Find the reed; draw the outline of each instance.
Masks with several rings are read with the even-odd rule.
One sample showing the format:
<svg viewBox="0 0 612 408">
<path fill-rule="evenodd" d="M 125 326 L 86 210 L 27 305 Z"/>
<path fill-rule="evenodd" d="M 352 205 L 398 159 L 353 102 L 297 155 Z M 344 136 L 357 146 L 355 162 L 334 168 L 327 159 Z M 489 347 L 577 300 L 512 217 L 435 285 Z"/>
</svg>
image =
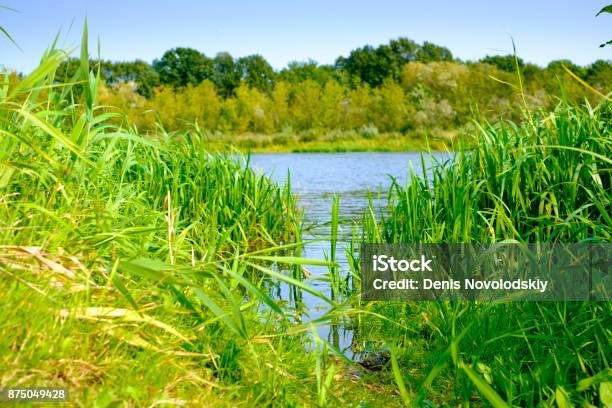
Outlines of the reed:
<svg viewBox="0 0 612 408">
<path fill-rule="evenodd" d="M 495 242 L 506 239 L 515 239 L 522 242 L 579 242 L 587 240 L 610 241 L 612 220 L 610 216 L 611 150 L 612 139 L 610 121 L 612 106 L 608 101 L 594 107 L 587 105 L 580 107 L 561 102 L 554 111 L 549 113 L 539 112 L 527 117 L 523 126 L 507 122 L 481 125 L 479 131 L 469 143 L 476 144 L 471 148 L 461 148 L 452 158 L 428 171 L 429 178 L 411 177 L 410 184 L 404 187 L 394 183 L 397 205 L 381 231 L 386 240 L 396 242 Z"/>
<path fill-rule="evenodd" d="M 307 291 L 334 307 L 332 301 L 302 280 L 302 268 L 311 264 L 333 268 L 330 262 L 299 257 L 301 218 L 289 185 L 279 186 L 248 168 L 248 156 L 208 154 L 198 133 L 177 135 L 160 132 L 157 138 L 142 137 L 135 128 L 119 127 L 120 119 L 96 102 L 97 67 L 88 65 L 87 32 L 85 28 L 79 73 L 67 82 L 59 82 L 54 73 L 67 54 L 51 45 L 34 71 L 15 85 L 9 83 L 7 72 L 0 75 L 0 290 L 3 294 L 0 310 L 0 349 L 7 351 L 0 356 L 0 386 L 62 386 L 70 388 L 72 406 L 236 405 L 247 400 L 254 404 L 275 401 L 280 405 L 313 405 L 340 390 L 354 398 L 368 398 L 366 391 L 355 393 L 349 381 L 325 381 L 329 396 L 320 399 L 314 374 L 316 357 L 304 351 L 312 325 L 325 324 L 329 316 L 311 324 L 300 323 L 300 314 L 269 294 L 269 286 L 280 282 L 290 285 L 297 294 Z"/>
<path fill-rule="evenodd" d="M 338 299 L 340 295 L 341 278 L 339 274 L 339 269 L 336 264 L 337 260 L 338 231 L 339 227 L 340 198 L 338 193 L 333 195 L 331 211 L 330 252 L 330 261 L 333 265 L 329 269 L 330 280 L 331 298 L 334 299 Z"/>
<path fill-rule="evenodd" d="M 367 242 L 410 243 L 468 242 L 491 243 L 509 239 L 525 242 L 609 242 L 612 234 L 611 204 L 612 140 L 612 105 L 604 99 L 599 106 L 577 106 L 561 101 L 553 112 L 528 113 L 522 125 L 506 122 L 479 124 L 479 132 L 446 161 L 424 170 L 425 177 L 412 176 L 405 187 L 394 182 L 391 193 L 392 211 L 377 223 L 372 203 L 363 221 L 363 239 Z M 610 322 L 612 309 L 609 302 L 529 303 L 486 304 L 459 302 L 424 302 L 416 304 L 374 304 L 364 306 L 390 319 L 393 325 L 377 319 L 361 320 L 360 335 L 398 344 L 404 355 L 394 356 L 394 373 L 397 377 L 396 358 L 405 375 L 396 379 L 404 397 L 403 380 L 415 391 L 414 403 L 420 404 L 441 399 L 451 404 L 469 404 L 476 394 L 493 406 L 579 405 L 603 406 L 609 403 L 610 377 L 609 357 L 611 340 Z M 416 363 L 413 356 L 419 347 L 427 351 Z M 423 364 L 415 379 L 413 364 Z M 415 331 L 421 340 L 414 340 Z"/>
</svg>

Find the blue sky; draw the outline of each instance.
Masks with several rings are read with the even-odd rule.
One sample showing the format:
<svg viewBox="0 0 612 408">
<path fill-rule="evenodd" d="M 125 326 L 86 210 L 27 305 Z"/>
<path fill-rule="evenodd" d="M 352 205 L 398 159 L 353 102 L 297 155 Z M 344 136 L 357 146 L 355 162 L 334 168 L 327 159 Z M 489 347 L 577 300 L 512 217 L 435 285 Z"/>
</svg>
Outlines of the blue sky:
<svg viewBox="0 0 612 408">
<path fill-rule="evenodd" d="M 67 48 L 78 48 L 84 16 L 88 15 L 91 49 L 95 51 L 95 43 L 100 39 L 102 58 L 114 60 L 142 59 L 150 62 L 175 46 L 193 47 L 212 57 L 219 51 L 227 51 L 237 57 L 258 53 L 262 55 L 276 68 L 284 67 L 289 61 L 313 59 L 320 63 L 332 63 L 338 55 L 346 55 L 352 49 L 367 44 L 377 45 L 402 35 L 420 42 L 427 40 L 448 47 L 455 56 L 464 59 L 478 59 L 488 54 L 511 53 L 513 37 L 520 57 L 543 66 L 553 59 L 568 58 L 579 64 L 588 64 L 597 59 L 612 59 L 612 47 L 598 48 L 599 44 L 612 38 L 612 15 L 605 14 L 595 18 L 595 13 L 612 0 L 596 1 L 592 0 L 438 1 L 390 1 L 330 0 L 252 1 L 110 0 L 98 1 L 54 0 L 1 0 L 1 4 L 17 9 L 18 13 L 0 10 L 0 25 L 10 32 L 23 50 L 17 49 L 4 38 L 0 38 L 0 64 L 24 72 L 33 69 L 45 49 L 61 29 L 60 44 Z"/>
</svg>

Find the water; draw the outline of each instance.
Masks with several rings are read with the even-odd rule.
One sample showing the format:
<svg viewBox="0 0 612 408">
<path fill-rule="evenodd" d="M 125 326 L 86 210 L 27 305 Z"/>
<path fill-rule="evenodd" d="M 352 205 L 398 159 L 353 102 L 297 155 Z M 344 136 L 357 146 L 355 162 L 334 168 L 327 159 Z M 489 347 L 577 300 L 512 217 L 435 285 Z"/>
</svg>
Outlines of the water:
<svg viewBox="0 0 612 408">
<path fill-rule="evenodd" d="M 385 208 L 388 189 L 392 183 L 391 175 L 402 185 L 407 182 L 411 163 L 415 174 L 422 175 L 421 153 L 412 152 L 404 153 L 359 152 L 355 153 L 294 153 L 252 154 L 251 159 L 251 167 L 256 171 L 265 173 L 278 183 L 285 183 L 289 171 L 291 176 L 292 192 L 298 196 L 298 203 L 304 212 L 305 227 L 303 233 L 303 241 L 321 238 L 329 238 L 332 201 L 334 192 L 340 194 L 340 216 L 339 239 L 336 259 L 341 266 L 341 275 L 345 276 L 348 266 L 344 249 L 351 236 L 353 225 L 361 219 L 363 212 L 368 206 L 368 192 L 372 192 L 375 199 L 374 204 Z M 334 344 L 348 355 L 352 355 L 353 334 L 349 327 L 341 324 L 318 327 L 319 336 Z M 329 297 L 331 289 L 328 280 L 329 272 L 326 267 L 308 266 L 312 276 L 304 281 Z M 308 310 L 308 319 L 315 319 L 326 313 L 326 302 L 305 292 L 302 299 Z M 305 245 L 303 256 L 309 258 L 324 259 L 330 250 L 329 240 Z M 281 287 L 279 297 L 286 300 L 290 297 L 288 287 Z M 429 158 L 426 156 L 426 168 L 430 167 Z"/>
</svg>

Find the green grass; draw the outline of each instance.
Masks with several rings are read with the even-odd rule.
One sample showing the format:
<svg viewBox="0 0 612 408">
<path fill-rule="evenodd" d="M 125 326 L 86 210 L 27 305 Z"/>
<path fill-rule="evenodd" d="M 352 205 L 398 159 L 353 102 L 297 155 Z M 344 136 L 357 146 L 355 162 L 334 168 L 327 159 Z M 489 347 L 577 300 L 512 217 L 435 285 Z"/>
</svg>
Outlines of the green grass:
<svg viewBox="0 0 612 408">
<path fill-rule="evenodd" d="M 519 126 L 508 122 L 483 125 L 475 136 L 476 147 L 461 148 L 448 165 L 437 167 L 429 172 L 432 180 L 412 178 L 409 185 L 404 188 L 396 184 L 397 205 L 381 232 L 385 239 L 394 242 L 494 242 L 506 239 L 514 239 L 524 242 L 578 242 L 586 240 L 599 240 L 609 242 L 612 234 L 610 217 L 612 152 L 612 106 L 607 102 L 594 108 L 571 106 L 560 102 L 555 112 L 535 114 L 527 117 L 525 123 Z"/>
<path fill-rule="evenodd" d="M 51 47 L 37 69 L 12 88 L 3 74 L 0 90 L 0 326 L 0 386 L 68 386 L 72 406 L 123 406 L 316 405 L 318 401 L 374 401 L 367 389 L 356 391 L 349 379 L 339 378 L 318 385 L 315 374 L 317 356 L 303 351 L 310 325 L 295 323 L 299 312 L 270 297 L 268 287 L 282 281 L 332 302 L 301 281 L 302 265 L 334 266 L 329 262 L 299 258 L 301 218 L 288 184 L 282 187 L 251 171 L 242 156 L 212 155 L 205 151 L 205 141 L 195 133 L 149 139 L 113 124 L 113 116 L 95 102 L 97 75 L 87 66 L 87 48 L 84 40 L 81 70 L 71 83 L 57 83 L 53 75 L 66 54 Z M 329 361 L 326 370 L 337 363 Z M 325 341 L 322 350 L 329 354 Z"/>
<path fill-rule="evenodd" d="M 417 131 L 405 134 L 399 132 L 378 134 L 374 137 L 365 137 L 357 131 L 322 131 L 312 130 L 301 133 L 253 134 L 238 134 L 240 135 L 200 132 L 195 128 L 186 133 L 195 133 L 202 140 L 206 149 L 211 152 L 225 152 L 235 150 L 244 153 L 285 153 L 289 152 L 310 153 L 365 152 L 371 151 L 384 152 L 419 151 L 429 148 L 433 150 L 446 151 L 452 143 L 453 139 L 458 132 L 440 131 L 436 133 L 426 134 Z"/>
<path fill-rule="evenodd" d="M 489 243 L 510 239 L 526 242 L 609 242 L 612 234 L 611 204 L 612 140 L 612 106 L 606 100 L 598 106 L 571 106 L 561 101 L 554 112 L 528 114 L 522 126 L 506 122 L 482 125 L 479 132 L 447 162 L 424 171 L 429 177 L 412 176 L 406 187 L 395 183 L 390 192 L 389 214 L 377 223 L 372 209 L 364 221 L 363 239 L 367 242 L 410 243 L 418 242 Z M 486 402 L 494 406 L 605 406 L 611 403 L 612 373 L 610 369 L 612 308 L 610 302 L 523 303 L 423 302 L 402 304 L 376 303 L 364 306 L 391 320 L 361 319 L 358 331 L 362 341 L 387 342 L 399 346 L 398 365 L 411 392 L 411 397 L 420 404 L 426 401 L 444 401 L 452 405 Z"/>
</svg>

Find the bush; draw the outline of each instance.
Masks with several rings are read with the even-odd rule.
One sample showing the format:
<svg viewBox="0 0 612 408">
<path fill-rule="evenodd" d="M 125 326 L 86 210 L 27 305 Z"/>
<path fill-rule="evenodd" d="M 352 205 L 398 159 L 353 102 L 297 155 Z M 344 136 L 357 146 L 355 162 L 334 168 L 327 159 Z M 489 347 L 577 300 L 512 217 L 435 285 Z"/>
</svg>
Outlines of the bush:
<svg viewBox="0 0 612 408">
<path fill-rule="evenodd" d="M 362 126 L 359 130 L 359 134 L 365 139 L 374 139 L 379 133 L 378 128 L 374 125 L 370 123 L 370 124 Z"/>
</svg>

